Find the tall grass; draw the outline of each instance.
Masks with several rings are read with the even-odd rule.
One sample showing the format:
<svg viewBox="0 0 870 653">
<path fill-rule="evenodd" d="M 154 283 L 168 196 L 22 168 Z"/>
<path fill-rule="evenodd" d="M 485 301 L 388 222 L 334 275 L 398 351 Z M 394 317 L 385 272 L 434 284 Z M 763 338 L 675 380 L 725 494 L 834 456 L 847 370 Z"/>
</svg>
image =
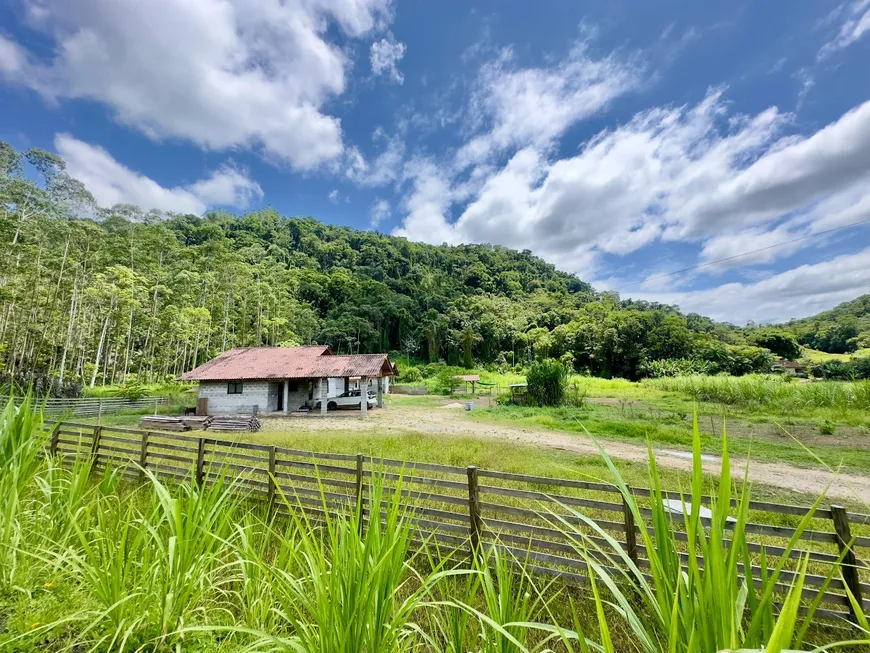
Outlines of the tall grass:
<svg viewBox="0 0 870 653">
<path fill-rule="evenodd" d="M 375 473 L 360 505 L 337 505 L 324 493 L 320 510 L 301 510 L 293 495 L 279 496 L 273 509 L 245 495 L 237 485 L 212 477 L 202 487 L 165 482 L 148 473 L 140 485 L 123 481 L 117 470 L 94 471 L 89 463 L 64 464 L 41 455 L 40 422 L 29 405 L 21 410 L 6 407 L 0 432 L 1 499 L 0 612 L 7 626 L 0 633 L 0 649 L 20 651 L 293 651 L 315 653 L 395 653 L 411 651 L 438 653 L 519 653 L 553 651 L 713 652 L 746 647 L 772 652 L 803 645 L 812 634 L 813 604 L 801 604 L 805 560 L 786 597 L 781 590 L 784 562 L 754 561 L 764 568 L 758 588 L 741 580 L 742 567 L 751 563 L 745 536 L 749 488 L 732 498 L 727 450 L 723 445 L 723 472 L 706 520 L 695 509 L 706 489 L 702 486 L 699 434 L 695 429 L 695 474 L 680 517 L 666 510 L 654 456 L 650 455 L 653 512 L 646 518 L 610 460 L 601 452 L 636 521 L 648 563 L 640 568 L 618 542 L 580 512 L 564 505 L 552 519 L 590 568 L 586 594 L 561 581 L 532 576 L 527 564 L 496 543 L 481 547 L 477 556 L 439 551 L 432 540 L 422 540 L 402 486 L 387 488 Z M 30 617 L 38 597 L 60 594 L 44 624 Z M 798 617 L 799 606 L 810 612 Z"/>
<path fill-rule="evenodd" d="M 850 382 L 840 381 L 798 382 L 781 375 L 748 375 L 739 377 L 695 375 L 692 376 L 670 377 L 644 380 L 644 384 L 663 391 L 677 392 L 697 401 L 750 406 L 761 406 L 785 411 L 801 411 L 817 408 L 852 409 L 870 410 L 870 380 L 859 380 Z"/>
<path fill-rule="evenodd" d="M 647 653 L 706 653 L 743 648 L 776 652 L 803 644 L 819 602 L 809 603 L 799 629 L 795 627 L 808 559 L 803 560 L 786 598 L 782 597 L 783 568 L 820 503 L 821 497 L 797 526 L 776 564 L 768 565 L 763 554 L 760 559 L 761 572 L 755 588 L 741 574 L 753 564 L 745 538 L 750 494 L 745 478 L 741 494 L 733 497 L 726 437 L 723 433 L 722 468 L 717 490 L 708 501 L 702 479 L 700 434 L 696 422 L 694 426 L 694 464 L 690 492 L 680 500 L 681 511 L 669 509 L 661 486 L 657 464 L 650 447 L 651 516 L 645 517 L 615 466 L 602 448 L 601 452 L 639 528 L 640 536 L 649 569 L 639 567 L 613 537 L 582 513 L 568 506 L 562 506 L 593 533 L 574 527 L 563 517 L 558 525 L 571 539 L 578 552 L 591 568 L 596 605 L 602 601 L 596 587 L 604 585 L 620 618 L 633 635 L 640 651 Z M 702 500 L 711 514 L 701 518 Z M 829 576 L 819 589 L 824 592 L 831 580 Z M 684 541 L 677 541 L 680 530 L 685 534 Z M 609 624 L 600 622 L 602 634 Z M 605 643 L 604 651 L 615 650 Z"/>
</svg>

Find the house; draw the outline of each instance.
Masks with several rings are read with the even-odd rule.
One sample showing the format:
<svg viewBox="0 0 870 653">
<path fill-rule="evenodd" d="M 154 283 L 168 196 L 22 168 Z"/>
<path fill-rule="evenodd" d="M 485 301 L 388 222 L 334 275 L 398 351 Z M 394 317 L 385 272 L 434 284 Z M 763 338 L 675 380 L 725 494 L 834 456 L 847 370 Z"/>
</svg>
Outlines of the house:
<svg viewBox="0 0 870 653">
<path fill-rule="evenodd" d="M 806 366 L 798 362 L 784 359 L 779 359 L 774 366 L 774 369 L 793 376 L 806 376 Z"/>
<path fill-rule="evenodd" d="M 363 387 L 376 391 L 378 407 L 383 407 L 383 394 L 389 391 L 389 379 L 398 373 L 386 354 L 334 355 L 327 346 L 313 345 L 296 347 L 265 347 L 235 348 L 222 353 L 179 378 L 183 381 L 199 383 L 198 413 L 216 415 L 245 413 L 272 414 L 286 414 L 324 398 L 336 397 L 345 392 Z M 321 401 L 321 413 L 326 415 L 328 401 Z M 365 415 L 367 411 L 366 402 L 361 402 L 361 412 Z"/>
</svg>

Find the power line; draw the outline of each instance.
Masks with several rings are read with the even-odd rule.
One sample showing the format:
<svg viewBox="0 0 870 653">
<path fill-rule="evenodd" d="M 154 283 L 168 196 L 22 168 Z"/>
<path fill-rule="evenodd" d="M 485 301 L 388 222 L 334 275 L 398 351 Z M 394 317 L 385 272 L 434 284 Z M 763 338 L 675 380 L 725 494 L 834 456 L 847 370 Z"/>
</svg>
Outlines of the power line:
<svg viewBox="0 0 870 653">
<path fill-rule="evenodd" d="M 843 229 L 859 226 L 863 224 L 870 223 L 870 217 L 861 221 L 810 234 L 784 242 L 749 251 L 675 271 L 653 277 L 615 289 L 615 292 L 621 292 L 626 289 L 652 281 L 661 279 L 732 260 L 753 254 L 773 249 L 808 239 L 814 237 L 834 232 Z"/>
</svg>

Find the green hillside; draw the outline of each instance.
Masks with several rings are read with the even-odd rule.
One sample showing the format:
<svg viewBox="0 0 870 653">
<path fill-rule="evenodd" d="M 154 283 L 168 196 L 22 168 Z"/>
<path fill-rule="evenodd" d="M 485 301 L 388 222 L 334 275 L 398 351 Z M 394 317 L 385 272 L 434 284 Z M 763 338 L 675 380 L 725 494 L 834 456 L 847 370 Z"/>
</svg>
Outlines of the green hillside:
<svg viewBox="0 0 870 653">
<path fill-rule="evenodd" d="M 811 349 L 831 354 L 850 354 L 862 349 L 870 348 L 870 294 L 865 294 L 853 300 L 841 304 L 832 309 L 807 318 L 792 321 L 783 326 L 795 335 L 799 343 Z"/>
<path fill-rule="evenodd" d="M 424 360 L 466 365 L 518 366 L 533 358 L 554 357 L 595 376 L 631 378 L 696 371 L 742 373 L 768 370 L 773 359 L 797 345 L 781 333 L 738 329 L 695 314 L 683 315 L 673 307 L 618 299 L 618 295 L 596 293 L 588 284 L 530 254 L 493 246 L 431 246 L 381 234 L 328 225 L 306 217 L 287 218 L 270 209 L 239 215 L 216 212 L 201 216 L 148 213 L 130 205 L 99 209 L 86 189 L 67 175 L 61 158 L 37 149 L 21 154 L 0 142 L 0 261 L 0 385 L 36 383 L 55 392 L 76 392 L 81 385 L 160 381 L 173 378 L 227 348 L 238 346 L 287 345 L 316 342 L 327 344 L 336 352 L 398 351 Z"/>
</svg>

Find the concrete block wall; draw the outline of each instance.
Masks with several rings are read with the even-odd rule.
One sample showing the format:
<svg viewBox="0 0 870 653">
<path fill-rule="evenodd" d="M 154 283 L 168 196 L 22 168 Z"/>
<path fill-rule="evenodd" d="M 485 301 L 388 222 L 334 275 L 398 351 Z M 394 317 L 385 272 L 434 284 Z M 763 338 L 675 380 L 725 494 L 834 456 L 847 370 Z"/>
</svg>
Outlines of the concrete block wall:
<svg viewBox="0 0 870 653">
<path fill-rule="evenodd" d="M 258 410 L 261 414 L 267 411 L 269 398 L 269 382 L 263 381 L 243 381 L 243 394 L 228 394 L 228 381 L 218 382 L 200 382 L 199 389 L 199 397 L 208 399 L 208 415 L 252 414 L 254 405 L 258 406 Z"/>
</svg>

